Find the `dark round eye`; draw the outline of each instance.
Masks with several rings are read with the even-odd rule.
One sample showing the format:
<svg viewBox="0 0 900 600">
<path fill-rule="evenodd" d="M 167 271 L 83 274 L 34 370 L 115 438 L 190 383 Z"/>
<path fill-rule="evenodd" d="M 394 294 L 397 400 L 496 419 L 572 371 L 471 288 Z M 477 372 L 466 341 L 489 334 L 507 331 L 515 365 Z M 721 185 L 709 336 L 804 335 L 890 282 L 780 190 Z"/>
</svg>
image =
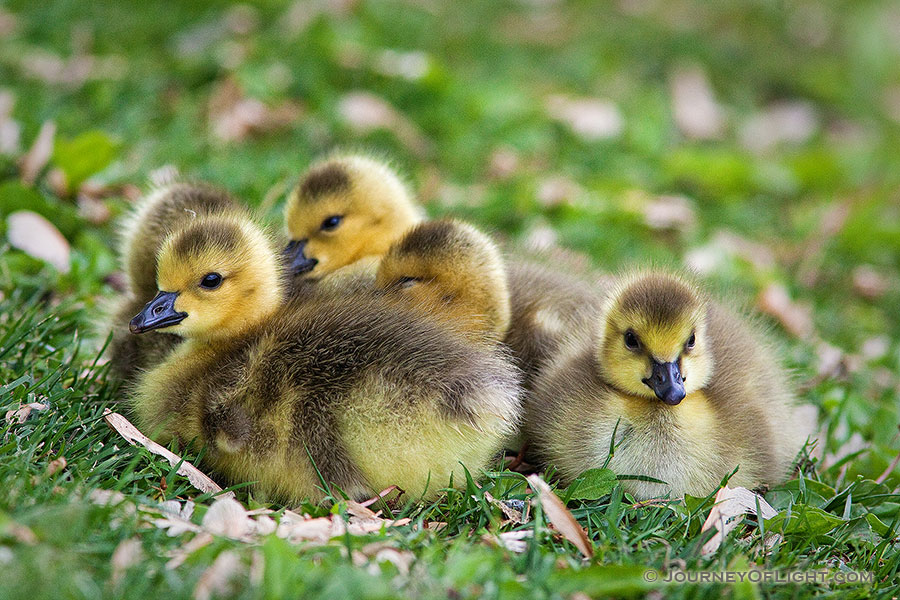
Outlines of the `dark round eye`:
<svg viewBox="0 0 900 600">
<path fill-rule="evenodd" d="M 202 278 L 200 283 L 200 287 L 211 290 L 217 288 L 222 284 L 223 278 L 220 274 L 213 272 L 207 274 Z"/>
<path fill-rule="evenodd" d="M 632 329 L 628 329 L 624 335 L 624 343 L 627 349 L 634 351 L 639 350 L 640 346 L 640 342 L 637 336 Z"/>
<path fill-rule="evenodd" d="M 694 348 L 695 342 L 695 333 L 692 332 L 691 336 L 690 336 L 685 345 L 686 349 L 690 350 Z"/>
<path fill-rule="evenodd" d="M 331 231 L 338 227 L 341 222 L 343 217 L 338 215 L 333 215 L 324 219 L 320 226 L 320 230 L 325 231 Z"/>
</svg>

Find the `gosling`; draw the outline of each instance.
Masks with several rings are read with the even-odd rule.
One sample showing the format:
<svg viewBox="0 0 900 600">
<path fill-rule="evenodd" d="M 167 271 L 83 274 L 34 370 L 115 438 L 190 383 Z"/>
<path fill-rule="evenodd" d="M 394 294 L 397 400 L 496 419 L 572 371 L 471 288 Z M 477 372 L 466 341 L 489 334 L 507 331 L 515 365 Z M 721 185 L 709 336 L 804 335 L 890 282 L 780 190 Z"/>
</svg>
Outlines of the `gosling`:
<svg viewBox="0 0 900 600">
<path fill-rule="evenodd" d="M 558 468 L 562 481 L 569 482 L 585 470 L 607 465 L 621 476 L 649 476 L 665 484 L 624 478 L 625 489 L 640 500 L 667 494 L 705 496 L 736 468 L 731 484 L 751 488 L 784 481 L 804 440 L 793 420 L 795 401 L 786 371 L 780 366 L 774 347 L 743 318 L 711 300 L 692 281 L 675 274 L 654 271 L 634 273 L 621 278 L 607 296 L 599 316 L 568 338 L 553 361 L 539 375 L 532 394 L 525 398 L 527 435 L 542 458 Z M 616 448 L 610 456 L 611 440 Z"/>
<path fill-rule="evenodd" d="M 181 225 L 197 217 L 240 210 L 236 201 L 225 191 L 204 183 L 175 183 L 155 189 L 141 201 L 124 221 L 120 233 L 120 253 L 127 289 L 123 296 L 114 299 L 104 326 L 105 331 L 112 330 L 109 352 L 112 373 L 127 384 L 132 383 L 139 372 L 159 364 L 182 339 L 176 335 L 162 332 L 149 336 L 137 337 L 130 334 L 127 327 L 128 320 L 156 295 L 156 256 L 167 235 Z"/>
<path fill-rule="evenodd" d="M 424 213 L 413 200 L 410 192 L 394 170 L 379 161 L 360 155 L 344 155 L 328 159 L 312 166 L 288 197 L 284 215 L 290 241 L 285 251 L 291 273 L 305 280 L 317 280 L 343 267 L 362 261 L 374 270 L 378 260 L 401 235 L 424 218 Z"/>
<path fill-rule="evenodd" d="M 354 499 L 396 484 L 414 497 L 431 498 L 448 484 L 465 485 L 464 464 L 473 474 L 487 465 L 520 417 L 517 374 L 501 353 L 475 347 L 411 309 L 389 302 L 376 292 L 347 295 L 324 291 L 286 302 L 281 275 L 282 264 L 265 235 L 248 219 L 230 215 L 198 218 L 167 238 L 158 256 L 158 294 L 129 324 L 135 334 L 160 329 L 183 336 L 186 340 L 163 363 L 142 376 L 132 401 L 138 424 L 163 444 L 172 439 L 208 448 L 203 460 L 216 472 L 231 482 L 254 481 L 257 493 L 289 503 L 321 498 L 334 485 Z"/>
</svg>

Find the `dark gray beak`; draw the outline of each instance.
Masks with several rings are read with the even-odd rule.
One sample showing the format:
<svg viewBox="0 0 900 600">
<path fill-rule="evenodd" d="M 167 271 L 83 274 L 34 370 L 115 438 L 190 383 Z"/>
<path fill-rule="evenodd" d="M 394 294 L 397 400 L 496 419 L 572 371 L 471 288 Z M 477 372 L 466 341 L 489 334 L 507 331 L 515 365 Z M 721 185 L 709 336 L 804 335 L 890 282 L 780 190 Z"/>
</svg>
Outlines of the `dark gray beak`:
<svg viewBox="0 0 900 600">
<path fill-rule="evenodd" d="M 183 312 L 177 312 L 174 307 L 175 301 L 178 295 L 176 292 L 165 292 L 161 291 L 130 321 L 129 328 L 132 333 L 137 334 L 156 329 L 172 326 L 184 320 L 189 314 Z"/>
<path fill-rule="evenodd" d="M 651 377 L 641 380 L 653 390 L 657 397 L 665 403 L 672 406 L 679 404 L 685 397 L 684 379 L 681 375 L 677 362 L 671 362 L 663 363 L 653 360 Z"/>
<path fill-rule="evenodd" d="M 300 275 L 311 271 L 318 263 L 318 259 L 311 259 L 306 257 L 304 251 L 308 240 L 291 240 L 283 252 L 286 258 L 288 267 L 291 273 L 295 275 Z"/>
</svg>

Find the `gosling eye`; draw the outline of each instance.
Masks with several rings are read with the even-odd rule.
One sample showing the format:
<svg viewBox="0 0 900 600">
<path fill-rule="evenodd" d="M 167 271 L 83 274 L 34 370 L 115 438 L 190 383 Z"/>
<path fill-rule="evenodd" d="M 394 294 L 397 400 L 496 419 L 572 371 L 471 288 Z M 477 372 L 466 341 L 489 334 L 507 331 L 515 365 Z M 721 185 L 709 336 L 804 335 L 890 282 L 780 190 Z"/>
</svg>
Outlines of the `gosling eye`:
<svg viewBox="0 0 900 600">
<path fill-rule="evenodd" d="M 221 284 L 224 278 L 219 273 L 211 272 L 203 276 L 200 282 L 200 287 L 208 290 L 212 290 L 218 288 Z"/>
<path fill-rule="evenodd" d="M 320 226 L 320 231 L 332 231 L 338 227 L 342 221 L 343 216 L 339 215 L 333 215 L 328 217 L 323 220 Z"/>
<path fill-rule="evenodd" d="M 629 350 L 634 351 L 638 351 L 640 348 L 640 342 L 636 334 L 632 329 L 628 329 L 624 335 L 624 341 L 625 347 Z"/>
<path fill-rule="evenodd" d="M 695 334 L 693 331 L 685 344 L 686 351 L 687 350 L 691 350 L 694 348 L 695 344 Z"/>
</svg>

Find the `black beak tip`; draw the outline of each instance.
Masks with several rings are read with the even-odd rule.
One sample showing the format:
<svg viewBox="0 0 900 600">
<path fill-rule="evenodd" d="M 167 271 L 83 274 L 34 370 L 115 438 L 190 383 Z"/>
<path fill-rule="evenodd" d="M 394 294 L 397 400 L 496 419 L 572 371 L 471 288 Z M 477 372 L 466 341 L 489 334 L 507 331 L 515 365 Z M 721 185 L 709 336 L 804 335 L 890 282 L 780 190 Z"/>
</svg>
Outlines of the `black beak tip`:
<svg viewBox="0 0 900 600">
<path fill-rule="evenodd" d="M 308 240 L 292 240 L 285 248 L 283 252 L 289 263 L 291 272 L 295 275 L 301 275 L 312 271 L 319 261 L 314 258 L 308 258 L 305 254 L 305 248 Z"/>
<path fill-rule="evenodd" d="M 679 404 L 685 398 L 685 394 L 683 390 L 672 390 L 664 395 L 660 398 L 666 405 L 675 406 Z"/>
<path fill-rule="evenodd" d="M 139 315 L 131 319 L 129 323 L 129 331 L 133 334 L 138 334 L 143 332 L 143 320 L 140 315 Z"/>
</svg>

